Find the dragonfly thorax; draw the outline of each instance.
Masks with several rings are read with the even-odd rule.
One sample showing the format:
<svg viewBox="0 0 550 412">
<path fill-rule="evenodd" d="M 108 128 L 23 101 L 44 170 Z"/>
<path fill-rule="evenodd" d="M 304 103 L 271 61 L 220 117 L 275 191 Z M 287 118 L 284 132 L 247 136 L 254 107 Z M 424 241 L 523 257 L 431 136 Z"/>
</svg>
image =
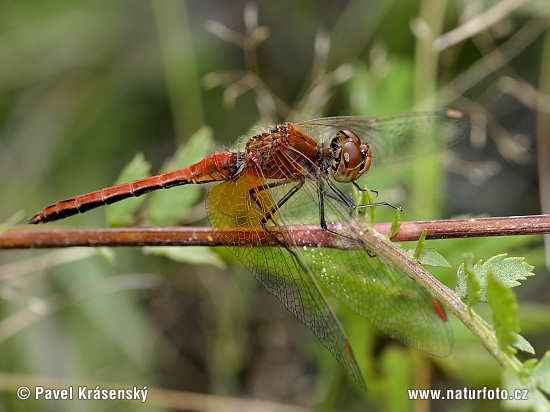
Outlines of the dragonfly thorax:
<svg viewBox="0 0 550 412">
<path fill-rule="evenodd" d="M 345 183 L 354 181 L 357 179 L 370 168 L 372 159 L 370 147 L 366 144 L 362 144 L 357 134 L 349 130 L 340 130 L 331 142 L 331 148 L 334 152 L 332 167 L 332 176 L 336 181 Z"/>
</svg>

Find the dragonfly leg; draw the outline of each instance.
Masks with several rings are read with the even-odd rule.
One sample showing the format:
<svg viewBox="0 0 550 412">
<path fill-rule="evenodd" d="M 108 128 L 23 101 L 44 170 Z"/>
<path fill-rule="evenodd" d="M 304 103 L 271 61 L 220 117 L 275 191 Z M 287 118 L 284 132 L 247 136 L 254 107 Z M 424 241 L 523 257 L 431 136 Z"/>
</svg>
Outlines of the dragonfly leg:
<svg viewBox="0 0 550 412">
<path fill-rule="evenodd" d="M 318 189 L 319 203 L 319 214 L 320 224 L 321 228 L 328 232 L 351 241 L 354 243 L 360 243 L 365 246 L 360 240 L 351 237 L 339 232 L 333 230 L 329 228 L 326 221 L 324 200 L 325 196 L 330 198 L 335 199 L 335 196 L 329 192 L 326 192 L 323 185 L 319 179 Z M 339 189 L 332 185 L 330 181 L 328 181 L 331 188 L 338 197 L 346 202 L 352 209 L 356 207 L 354 203 L 343 194 Z"/>
<path fill-rule="evenodd" d="M 353 181 L 352 183 L 359 191 L 363 192 L 367 191 L 367 189 L 358 185 L 356 181 Z M 369 190 L 370 192 L 374 194 L 375 197 L 377 197 L 379 193 L 378 190 L 370 189 Z"/>
<path fill-rule="evenodd" d="M 268 221 L 273 220 L 273 216 L 275 212 L 289 200 L 304 184 L 304 180 L 301 180 L 290 190 L 273 206 L 265 212 L 265 215 L 260 222 L 260 223 L 266 231 L 265 225 Z M 250 189 L 249 194 L 256 204 L 262 209 L 264 209 L 263 205 L 259 198 L 256 195 L 263 191 L 280 186 L 286 183 L 285 179 L 276 182 L 270 183 Z"/>
<path fill-rule="evenodd" d="M 366 247 L 366 245 L 358 239 L 350 237 L 342 233 L 329 229 L 326 220 L 324 210 L 324 198 L 325 196 L 333 198 L 335 197 L 329 193 L 325 193 L 320 184 L 319 187 L 319 204 L 320 226 L 328 232 L 343 238 L 349 239 L 355 243 L 361 243 L 364 247 L 364 249 L 371 258 L 376 257 L 376 255 L 371 253 Z M 352 207 L 356 207 L 355 205 Z"/>
<path fill-rule="evenodd" d="M 354 207 L 359 208 L 373 207 L 382 206 L 388 206 L 392 208 L 397 210 L 398 208 L 401 212 L 403 209 L 403 208 L 399 206 L 396 206 L 388 202 L 384 201 L 380 201 L 378 202 L 370 203 L 357 205 Z"/>
<path fill-rule="evenodd" d="M 327 179 L 327 181 L 332 191 L 341 199 L 353 209 L 369 207 L 388 206 L 394 209 L 398 209 L 402 210 L 402 208 L 394 205 L 386 201 L 382 201 L 357 205 L 337 188 L 332 181 Z M 361 191 L 367 190 L 362 188 L 355 182 L 351 182 Z M 379 191 L 374 190 L 370 190 L 377 196 Z"/>
<path fill-rule="evenodd" d="M 389 206 L 395 209 L 399 208 L 385 201 L 384 201 L 367 204 L 356 205 L 352 200 L 346 197 L 344 193 L 334 186 L 331 180 L 327 179 L 326 181 L 331 189 L 333 193 L 325 191 L 323 185 L 319 183 L 318 189 L 320 224 L 323 229 L 331 233 L 350 240 L 357 244 L 358 239 L 352 238 L 342 233 L 340 233 L 330 229 L 327 224 L 324 211 L 324 200 L 325 196 L 334 199 L 340 198 L 342 200 L 352 209 L 381 206 Z M 373 254 L 365 247 L 366 251 L 371 258 L 377 256 Z M 352 212 L 350 209 L 350 216 Z"/>
<path fill-rule="evenodd" d="M 285 203 L 303 186 L 304 182 L 302 179 L 278 201 L 276 205 L 272 206 L 269 210 L 266 211 L 264 216 L 259 222 L 265 232 L 271 235 L 283 246 L 285 246 L 284 242 L 272 233 L 272 232 L 267 226 L 267 222 L 274 221 L 273 218 L 274 213 Z M 261 186 L 255 187 L 249 190 L 249 195 L 260 209 L 264 210 L 264 206 L 257 194 L 263 191 L 280 186 L 286 183 L 285 179 L 275 182 L 266 184 Z"/>
</svg>

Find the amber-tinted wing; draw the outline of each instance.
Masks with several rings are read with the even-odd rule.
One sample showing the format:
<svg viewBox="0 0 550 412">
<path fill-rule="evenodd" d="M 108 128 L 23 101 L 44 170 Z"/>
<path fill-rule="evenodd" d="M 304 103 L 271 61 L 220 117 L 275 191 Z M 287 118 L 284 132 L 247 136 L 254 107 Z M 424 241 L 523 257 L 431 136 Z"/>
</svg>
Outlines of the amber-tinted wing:
<svg viewBox="0 0 550 412">
<path fill-rule="evenodd" d="M 278 150 L 276 157 L 267 152 L 262 158 L 281 159 L 278 175 L 290 177 L 286 180 L 270 180 L 262 177 L 261 165 L 249 160 L 244 169 L 235 179 L 215 185 L 207 198 L 207 211 L 213 227 L 246 227 L 241 244 L 249 247 L 236 247 L 234 239 L 225 239 L 226 245 L 252 272 L 256 278 L 292 312 L 313 331 L 355 380 L 364 388 L 364 382 L 345 334 L 327 303 L 319 286 L 323 285 L 346 306 L 366 318 L 389 335 L 417 349 L 435 356 L 446 356 L 451 352 L 453 342 L 452 329 L 446 320 L 434 306 L 434 299 L 427 291 L 394 266 L 370 253 L 369 237 L 364 235 L 369 228 L 354 215 L 354 210 L 335 193 L 318 165 L 312 164 L 310 160 L 292 157 L 282 148 L 269 147 L 265 150 Z M 386 161 L 393 161 L 436 151 L 449 146 L 468 133 L 469 125 L 467 118 L 457 111 L 441 110 L 432 112 L 408 114 L 385 118 L 345 117 L 320 119 L 292 124 L 296 129 L 315 138 L 318 144 L 327 147 L 334 136 L 341 129 L 352 130 L 371 145 L 374 156 Z M 298 247 L 287 227 L 297 224 L 321 224 L 321 215 L 328 224 L 337 222 L 340 248 L 328 248 L 313 240 L 312 246 Z M 276 232 L 280 243 L 279 247 L 262 247 L 259 239 Z M 309 170 L 308 175 L 301 180 L 299 170 Z"/>
<path fill-rule="evenodd" d="M 440 316 L 433 303 L 433 297 L 421 286 L 394 266 L 371 253 L 373 250 L 366 235 L 371 229 L 354 215 L 354 211 L 331 192 L 322 177 L 317 181 L 309 179 L 305 181 L 299 191 L 280 207 L 275 220 L 282 226 L 300 224 L 319 224 L 321 212 L 332 230 L 340 235 L 338 248 L 329 248 L 315 245 L 297 247 L 290 235 L 286 236 L 286 247 L 306 265 L 315 278 L 345 305 L 368 320 L 390 336 L 414 348 L 434 356 L 442 357 L 451 354 L 453 343 L 453 334 L 449 323 Z M 281 186 L 270 188 L 270 196 L 275 199 L 283 198 L 286 189 Z M 323 193 L 323 207 L 321 211 L 319 200 L 319 193 Z"/>
<path fill-rule="evenodd" d="M 263 227 L 260 222 L 278 201 L 271 196 L 272 189 L 267 189 L 264 185 L 272 183 L 245 171 L 235 180 L 227 181 L 216 185 L 211 189 L 206 202 L 207 212 L 213 227 L 239 227 L 254 228 L 254 231 L 243 231 L 243 243 L 249 247 L 235 247 L 234 239 L 226 239 L 226 245 L 244 264 L 270 293 L 276 296 L 287 308 L 292 313 L 313 331 L 363 390 L 366 386 L 348 341 L 342 328 L 326 301 L 309 266 L 291 245 L 293 241 L 289 234 L 284 232 L 284 226 L 278 225 L 281 217 L 277 212 L 272 220 Z M 279 247 L 259 247 L 258 238 L 264 236 L 277 224 L 282 232 L 283 242 Z M 289 182 L 277 186 L 277 193 L 282 196 L 292 190 L 298 182 Z M 222 238 L 224 232 L 218 232 Z"/>
</svg>

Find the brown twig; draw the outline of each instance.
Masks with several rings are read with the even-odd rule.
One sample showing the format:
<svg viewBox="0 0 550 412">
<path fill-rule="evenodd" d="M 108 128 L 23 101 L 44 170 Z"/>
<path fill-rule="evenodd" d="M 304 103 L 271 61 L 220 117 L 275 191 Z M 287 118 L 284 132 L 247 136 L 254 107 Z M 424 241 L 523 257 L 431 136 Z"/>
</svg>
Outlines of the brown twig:
<svg viewBox="0 0 550 412">
<path fill-rule="evenodd" d="M 214 246 L 223 245 L 215 230 L 209 227 L 145 227 L 123 228 L 59 228 L 37 229 L 26 226 L 17 226 L 0 235 L 0 249 L 49 248 L 83 246 L 91 247 L 104 246 L 195 246 L 199 245 Z M 390 240 L 395 241 L 413 241 L 418 239 L 423 230 L 427 229 L 427 239 L 437 239 L 536 234 L 550 234 L 550 215 L 530 215 L 532 216 L 498 217 L 425 221 L 403 222 L 400 229 Z M 337 243 L 337 238 L 317 225 L 296 225 L 289 227 L 298 246 L 316 245 L 321 244 L 327 247 L 341 247 Z M 246 246 L 246 232 L 252 233 L 253 229 L 219 228 L 216 231 L 223 231 L 224 238 L 235 239 L 234 244 Z M 380 223 L 375 225 L 376 232 L 385 233 L 390 229 L 390 223 Z M 276 241 L 265 235 L 260 241 L 263 246 L 273 246 Z M 255 240 L 259 233 L 254 232 Z"/>
</svg>

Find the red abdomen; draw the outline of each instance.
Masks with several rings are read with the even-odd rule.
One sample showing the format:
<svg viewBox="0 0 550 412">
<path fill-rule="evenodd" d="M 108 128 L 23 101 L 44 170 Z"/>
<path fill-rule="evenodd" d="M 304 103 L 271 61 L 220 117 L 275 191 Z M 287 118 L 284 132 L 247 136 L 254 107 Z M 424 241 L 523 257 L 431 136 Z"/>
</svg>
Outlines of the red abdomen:
<svg viewBox="0 0 550 412">
<path fill-rule="evenodd" d="M 226 180 L 232 178 L 240 169 L 245 156 L 242 152 L 225 152 L 216 154 L 204 159 L 197 163 L 182 169 L 106 188 L 60 201 L 45 208 L 30 219 L 28 223 L 35 224 L 58 220 L 102 206 L 114 203 L 130 197 L 136 197 L 152 191 L 192 183 L 196 184 Z"/>
</svg>

